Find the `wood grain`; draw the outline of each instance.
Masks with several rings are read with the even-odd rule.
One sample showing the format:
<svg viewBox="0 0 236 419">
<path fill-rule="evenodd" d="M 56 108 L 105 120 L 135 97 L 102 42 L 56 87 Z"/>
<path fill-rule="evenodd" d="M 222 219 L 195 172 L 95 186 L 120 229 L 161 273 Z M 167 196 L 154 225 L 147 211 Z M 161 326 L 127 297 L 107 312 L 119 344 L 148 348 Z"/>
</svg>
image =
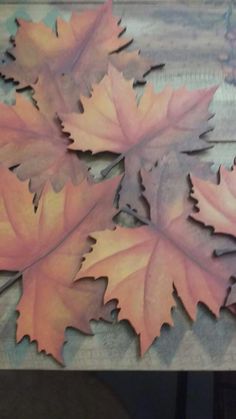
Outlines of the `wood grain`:
<svg viewBox="0 0 236 419">
<path fill-rule="evenodd" d="M 167 66 L 161 71 L 155 71 L 147 78 L 154 83 L 156 90 L 160 90 L 165 84 L 170 83 L 175 86 L 186 84 L 189 88 L 194 88 L 218 84 L 219 86 L 212 108 L 216 115 L 214 120 L 215 130 L 210 136 L 211 141 L 217 142 L 216 147 L 205 155 L 204 160 L 213 160 L 215 169 L 222 163 L 230 166 L 236 155 L 236 119 L 235 115 L 236 89 L 224 82 L 224 76 L 218 56 L 228 48 L 224 36 L 227 24 L 225 14 L 227 8 L 225 4 L 215 6 L 220 2 L 210 2 L 207 6 L 201 1 L 192 2 L 191 6 L 170 2 L 166 4 L 159 2 L 142 5 L 140 0 L 140 4 L 135 5 L 128 2 L 115 1 L 115 13 L 122 16 L 123 21 L 128 27 L 127 33 L 136 39 L 131 48 L 140 47 L 146 55 L 154 57 L 157 62 L 165 62 Z M 203 306 L 199 306 L 197 322 L 192 325 L 179 303 L 178 309 L 173 312 L 175 328 L 163 327 L 162 334 L 145 356 L 141 359 L 139 355 L 138 339 L 125 321 L 119 324 L 92 323 L 95 336 L 88 337 L 70 329 L 67 333 L 68 342 L 65 346 L 65 361 L 68 369 L 161 370 L 199 370 L 236 369 L 236 320 L 228 311 L 223 311 L 219 320 L 215 319 Z M 20 285 L 16 285 L 0 297 L 0 368 L 27 368 L 56 369 L 60 368 L 52 359 L 36 352 L 36 344 L 29 344 L 27 337 L 20 345 L 15 345 L 15 326 L 17 315 L 13 312 L 20 295 Z M 89 2 L 77 4 L 40 5 L 32 4 L 4 4 L 0 1 L 0 53 L 4 51 L 8 45 L 9 34 L 16 30 L 14 17 L 20 15 L 37 20 L 43 19 L 49 24 L 58 13 L 68 18 L 72 9 L 80 10 L 89 7 Z M 0 98 L 10 103 L 14 100 L 14 93 L 11 86 L 0 83 Z"/>
</svg>

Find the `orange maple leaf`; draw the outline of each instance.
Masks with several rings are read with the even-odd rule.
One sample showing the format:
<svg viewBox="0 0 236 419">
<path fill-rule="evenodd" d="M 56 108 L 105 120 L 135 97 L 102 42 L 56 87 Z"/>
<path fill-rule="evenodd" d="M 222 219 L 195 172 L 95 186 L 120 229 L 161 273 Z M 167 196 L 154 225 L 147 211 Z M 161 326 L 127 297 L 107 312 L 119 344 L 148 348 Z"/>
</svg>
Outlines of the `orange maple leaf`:
<svg viewBox="0 0 236 419">
<path fill-rule="evenodd" d="M 188 219 L 192 205 L 189 201 L 189 187 L 187 179 L 187 173 L 194 169 L 198 175 L 206 176 L 206 169 L 195 157 L 176 155 L 171 154 L 163 158 L 155 169 L 150 172 L 142 171 L 143 185 L 145 189 L 144 194 L 150 205 L 151 222 L 139 217 L 147 225 L 137 228 L 130 229 L 119 227 L 113 231 L 96 232 L 91 235 L 97 242 L 94 246 L 92 252 L 85 257 L 80 273 L 80 277 L 108 277 L 108 286 L 105 296 L 105 301 L 113 298 L 117 298 L 120 311 L 119 320 L 128 319 L 140 337 L 142 354 L 148 349 L 155 337 L 159 336 L 161 327 L 165 323 L 172 325 L 171 308 L 176 305 L 172 294 L 175 289 L 187 312 L 192 319 L 196 318 L 197 304 L 201 301 L 217 316 L 225 298 L 230 276 L 236 271 L 233 260 L 229 263 L 213 257 L 213 251 L 217 246 L 226 247 L 231 244 L 230 240 L 219 238 L 214 240 L 206 230 Z M 137 218 L 138 215 L 131 211 Z"/>
<path fill-rule="evenodd" d="M 13 57 L 14 61 L 2 66 L 0 70 L 5 77 L 19 82 L 19 88 L 34 84 L 46 63 L 55 75 L 67 74 L 72 79 L 68 87 L 67 83 L 64 88 L 69 87 L 68 96 L 71 91 L 70 84 L 76 85 L 82 94 L 89 94 L 92 83 L 98 82 L 105 75 L 109 61 L 113 63 L 118 69 L 124 71 L 127 77 L 131 78 L 142 79 L 143 75 L 149 71 L 152 65 L 150 60 L 142 58 L 137 51 L 127 53 L 123 51 L 119 53 L 114 53 L 129 44 L 131 40 L 120 36 L 124 30 L 119 24 L 119 20 L 112 15 L 112 1 L 108 0 L 105 4 L 97 8 L 84 11 L 80 14 L 73 12 L 69 21 L 58 18 L 56 22 L 56 33 L 42 22 L 36 23 L 19 19 L 19 28 L 16 35 L 13 48 L 7 52 Z"/>
<path fill-rule="evenodd" d="M 108 151 L 121 154 L 103 173 L 104 177 L 116 163 L 125 158 L 125 173 L 120 194 L 120 208 L 128 204 L 133 208 L 137 208 L 138 199 L 141 193 L 138 180 L 138 173 L 141 168 L 150 168 L 165 154 L 170 151 L 183 152 L 190 152 L 209 148 L 209 144 L 198 137 L 209 130 L 208 120 L 210 116 L 208 107 L 216 88 L 189 91 L 184 87 L 175 90 L 168 85 L 161 93 L 154 93 L 152 85 L 148 84 L 141 99 L 137 105 L 135 93 L 131 81 L 127 81 L 114 67 L 109 66 L 108 75 L 104 77 L 100 84 L 94 86 L 91 98 L 82 98 L 84 113 L 80 114 L 73 113 L 59 116 L 62 120 L 64 131 L 69 133 L 74 142 L 69 146 L 70 149 L 83 151 L 90 150 L 94 153 Z"/>
<path fill-rule="evenodd" d="M 62 362 L 61 349 L 64 339 L 65 328 L 71 326 L 88 333 L 90 331 L 89 320 L 101 317 L 108 318 L 114 304 L 103 305 L 104 282 L 96 282 L 92 285 L 88 282 L 82 283 L 74 282 L 81 263 L 82 254 L 89 249 L 89 244 L 86 240 L 90 232 L 96 228 L 102 229 L 112 227 L 112 218 L 115 213 L 113 206 L 114 192 L 120 179 L 115 179 L 98 184 L 91 184 L 85 179 L 79 186 L 75 186 L 68 182 L 61 193 L 55 193 L 49 184 L 45 187 L 36 214 L 31 204 L 31 195 L 26 184 L 18 180 L 13 173 L 1 166 L 0 171 L 0 270 L 19 271 L 23 276 L 23 294 L 17 308 L 20 313 L 17 330 L 17 342 L 25 335 L 29 335 L 31 340 L 37 340 L 39 351 L 44 350 Z M 15 280 L 20 275 L 18 273 L 11 281 Z"/>
<path fill-rule="evenodd" d="M 196 207 L 199 212 L 192 214 L 193 218 L 207 226 L 213 227 L 215 233 L 225 234 L 236 237 L 236 166 L 230 171 L 221 166 L 220 173 L 219 183 L 214 183 L 200 179 L 195 176 L 191 175 L 191 179 L 193 186 L 192 196 L 196 201 Z M 236 309 L 235 305 L 236 301 L 236 285 L 233 285 L 227 299 L 226 305 L 230 307 L 233 312 L 236 313 Z M 234 246 L 222 248 L 218 255 L 228 255 L 232 254 L 232 258 L 234 259 L 234 254 L 236 250 L 235 245 Z"/>
<path fill-rule="evenodd" d="M 236 175 L 236 166 L 231 172 L 222 166 L 219 172 L 220 176 L 220 180 L 218 184 L 200 179 L 195 176 L 191 175 L 191 179 L 193 187 L 192 196 L 196 201 L 196 207 L 199 211 L 191 215 L 194 219 L 214 228 L 215 233 L 223 233 L 236 236 L 236 181 L 235 183 Z"/>
</svg>

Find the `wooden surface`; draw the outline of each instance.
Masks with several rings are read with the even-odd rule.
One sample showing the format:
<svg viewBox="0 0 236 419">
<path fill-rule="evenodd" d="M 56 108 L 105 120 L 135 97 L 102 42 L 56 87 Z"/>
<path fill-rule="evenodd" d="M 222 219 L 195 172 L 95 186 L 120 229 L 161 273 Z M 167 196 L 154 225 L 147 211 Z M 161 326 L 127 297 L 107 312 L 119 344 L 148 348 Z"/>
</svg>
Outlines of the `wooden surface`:
<svg viewBox="0 0 236 419">
<path fill-rule="evenodd" d="M 136 39 L 131 49 L 139 46 L 146 55 L 154 57 L 157 62 L 166 62 L 166 67 L 161 71 L 155 71 L 148 76 L 158 90 L 169 83 L 175 86 L 185 84 L 191 88 L 218 84 L 219 86 L 212 108 L 216 115 L 214 119 L 215 131 L 209 138 L 219 143 L 205 155 L 204 160 L 214 160 L 213 166 L 216 170 L 221 162 L 230 167 L 236 155 L 236 87 L 226 83 L 219 59 L 220 54 L 229 48 L 224 37 L 228 23 L 226 4 L 218 6 L 216 1 L 204 6 L 202 1 L 189 5 L 155 2 L 143 5 L 138 0 L 136 5 L 124 1 L 116 1 L 114 9 L 116 14 L 122 16 L 123 21 L 128 27 L 127 33 Z M 187 369 L 236 369 L 236 319 L 226 311 L 222 311 L 220 319 L 216 320 L 204 307 L 199 306 L 196 324 L 192 324 L 179 303 L 178 308 L 173 313 L 175 328 L 163 327 L 161 336 L 143 358 L 139 357 L 138 339 L 128 324 L 124 322 L 112 325 L 94 322 L 92 326 L 95 333 L 94 337 L 87 337 L 73 330 L 67 330 L 68 342 L 64 348 L 65 362 L 68 369 L 129 369 L 176 370 Z M 30 344 L 27 338 L 19 345 L 15 344 L 15 326 L 17 316 L 14 309 L 20 295 L 20 285 L 17 285 L 0 297 L 0 368 L 29 368 L 54 369 L 61 368 L 49 357 L 36 353 L 36 344 Z M 14 22 L 15 15 L 36 20 L 44 19 L 47 24 L 52 24 L 54 17 L 59 14 L 68 18 L 71 8 L 80 10 L 88 6 L 89 2 L 80 6 L 68 4 L 51 5 L 47 4 L 7 4 L 1 0 L 0 5 L 0 54 L 7 48 L 9 35 L 17 29 Z M 0 97 L 10 104 L 14 98 L 14 91 L 0 82 Z"/>
</svg>

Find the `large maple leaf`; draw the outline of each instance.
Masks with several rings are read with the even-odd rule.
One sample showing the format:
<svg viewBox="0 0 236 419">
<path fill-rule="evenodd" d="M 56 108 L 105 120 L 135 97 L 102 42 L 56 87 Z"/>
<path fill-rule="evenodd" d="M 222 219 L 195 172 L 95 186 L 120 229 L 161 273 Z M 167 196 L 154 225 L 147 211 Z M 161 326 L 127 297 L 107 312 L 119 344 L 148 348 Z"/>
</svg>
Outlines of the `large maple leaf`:
<svg viewBox="0 0 236 419">
<path fill-rule="evenodd" d="M 73 113 L 60 116 L 63 122 L 64 130 L 69 133 L 74 142 L 68 148 L 75 150 L 90 150 L 94 153 L 108 151 L 121 154 L 103 173 L 105 175 L 119 161 L 125 157 L 125 173 L 120 194 L 120 207 L 129 204 L 132 208 L 136 208 L 140 191 L 138 179 L 138 173 L 141 168 L 150 168 L 165 154 L 172 150 L 179 152 L 189 152 L 206 149 L 210 145 L 198 137 L 209 130 L 208 121 L 210 115 L 208 107 L 216 88 L 188 91 L 185 87 L 175 90 L 169 86 L 159 93 L 154 93 L 152 85 L 148 84 L 141 99 L 137 105 L 135 93 L 131 81 L 127 81 L 114 67 L 110 66 L 108 73 L 99 85 L 94 86 L 91 98 L 82 98 L 84 113 L 80 114 Z"/>
<path fill-rule="evenodd" d="M 204 225 L 213 227 L 215 233 L 225 234 L 236 237 L 236 166 L 230 171 L 221 166 L 220 173 L 219 183 L 215 183 L 201 180 L 195 176 L 191 176 L 193 187 L 192 197 L 197 201 L 196 206 L 199 211 L 191 216 L 196 220 L 204 224 Z M 236 285 L 233 285 L 229 294 L 226 305 L 230 306 L 234 305 L 231 309 L 236 314 Z M 235 246 L 231 249 L 223 248 L 220 254 L 223 258 L 223 255 L 232 252 L 232 258 L 235 258 L 236 247 Z"/>
<path fill-rule="evenodd" d="M 86 240 L 89 233 L 96 228 L 101 229 L 112 227 L 112 218 L 115 212 L 113 205 L 114 194 L 119 178 L 99 184 L 91 184 L 85 179 L 79 186 L 75 186 L 69 181 L 60 193 L 55 193 L 49 184 L 45 187 L 36 214 L 31 204 L 31 195 L 26 184 L 18 180 L 14 174 L 4 167 L 0 167 L 0 270 L 19 271 L 23 276 L 23 294 L 18 306 L 20 314 L 18 321 L 17 334 L 18 342 L 25 335 L 29 335 L 31 340 L 37 340 L 39 350 L 44 350 L 54 356 L 57 360 L 62 361 L 61 348 L 64 341 L 65 327 L 72 326 L 88 333 L 90 330 L 89 319 L 109 318 L 109 313 L 115 304 L 103 305 L 103 297 L 105 286 L 103 282 L 83 283 L 73 282 L 81 264 L 82 254 L 89 248 L 89 244 Z M 9 282 L 11 283 L 17 278 L 18 274 Z"/>
<path fill-rule="evenodd" d="M 137 228 L 130 229 L 119 227 L 113 231 L 93 232 L 92 237 L 97 241 L 91 253 L 87 255 L 81 269 L 80 277 L 108 277 L 108 287 L 105 295 L 105 299 L 116 298 L 120 309 L 120 319 L 128 319 L 140 337 L 142 354 L 146 351 L 153 341 L 160 333 L 161 326 L 165 323 L 172 324 L 171 310 L 175 303 L 173 296 L 174 288 L 191 318 L 195 319 L 198 302 L 202 302 L 217 316 L 224 301 L 229 283 L 230 276 L 235 272 L 233 260 L 223 261 L 213 257 L 213 251 L 217 246 L 221 248 L 231 244 L 231 240 L 211 238 L 210 233 L 196 223 L 187 219 L 192 205 L 188 198 L 189 194 L 189 185 L 187 179 L 187 173 L 192 170 L 198 175 L 205 177 L 207 169 L 197 161 L 196 157 L 168 155 L 164 157 L 156 168 L 149 173 L 142 171 L 143 186 L 146 188 L 144 194 L 150 205 L 151 222 L 139 217 L 147 225 Z"/>
<path fill-rule="evenodd" d="M 44 81 L 49 80 L 50 72 L 43 72 L 34 88 L 35 92 L 34 98 L 38 105 L 36 106 L 21 94 L 16 94 L 16 102 L 14 106 L 10 106 L 0 103 L 0 162 L 10 168 L 15 166 L 15 172 L 21 180 L 30 179 L 30 188 L 31 192 L 36 193 L 37 202 L 47 181 L 50 181 L 55 191 L 60 191 L 63 187 L 69 178 L 75 184 L 79 184 L 87 174 L 87 170 L 85 165 L 78 157 L 76 153 L 68 151 L 69 140 L 61 131 L 59 122 L 56 116 L 56 109 L 66 111 L 73 108 L 69 105 L 57 89 L 57 80 L 51 81 L 48 89 L 53 95 L 50 100 L 50 95 L 45 92 Z"/>
<path fill-rule="evenodd" d="M 76 85 L 80 92 L 87 95 L 90 91 L 91 84 L 99 81 L 105 75 L 109 61 L 113 63 L 118 69 L 124 71 L 126 76 L 140 80 L 151 67 L 151 61 L 140 56 L 138 51 L 114 53 L 132 41 L 120 36 L 124 30 L 119 24 L 119 20 L 112 15 L 112 1 L 108 0 L 105 4 L 97 8 L 85 11 L 79 14 L 74 11 L 68 22 L 60 18 L 56 20 L 56 33 L 42 22 L 36 23 L 19 19 L 19 26 L 12 49 L 7 52 L 15 59 L 6 65 L 2 65 L 0 71 L 7 79 L 13 79 L 19 82 L 21 88 L 35 83 L 45 64 L 49 65 L 54 75 L 68 74 L 71 79 L 69 85 L 65 83 L 64 90 L 68 87 L 67 96 L 71 90 L 71 84 Z"/>
</svg>

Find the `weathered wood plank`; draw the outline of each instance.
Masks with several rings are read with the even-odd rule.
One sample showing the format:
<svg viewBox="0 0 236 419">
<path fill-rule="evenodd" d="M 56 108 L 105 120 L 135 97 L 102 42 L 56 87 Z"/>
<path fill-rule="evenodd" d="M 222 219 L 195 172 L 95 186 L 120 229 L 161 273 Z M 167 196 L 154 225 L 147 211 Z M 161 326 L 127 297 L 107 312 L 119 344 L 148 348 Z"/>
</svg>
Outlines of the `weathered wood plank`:
<svg viewBox="0 0 236 419">
<path fill-rule="evenodd" d="M 167 63 L 168 70 L 173 69 L 183 70 L 189 72 L 193 69 L 200 71 L 199 65 L 203 70 L 207 64 L 208 69 L 219 70 L 218 59 L 218 55 L 225 46 L 224 34 L 225 32 L 225 13 L 227 9 L 225 6 L 207 6 L 190 7 L 183 5 L 136 5 L 114 4 L 114 14 L 122 17 L 122 25 L 128 26 L 127 35 L 135 39 L 134 47 L 138 47 L 145 51 L 148 55 L 153 56 L 158 62 L 162 61 Z M 20 4 L 16 6 L 11 4 L 6 5 L 0 4 L 0 24 L 1 35 L 0 40 L 2 49 L 5 41 L 6 46 L 10 31 L 14 31 L 14 16 L 21 16 L 38 21 L 43 19 L 48 23 L 57 13 L 68 18 L 71 10 L 76 10 L 80 11 L 91 6 L 89 5 L 72 5 L 67 3 L 55 5 L 40 5 L 30 4 L 25 6 Z"/>
<path fill-rule="evenodd" d="M 158 91 L 168 82 L 175 86 L 185 84 L 192 88 L 216 84 L 220 85 L 213 104 L 213 109 L 216 113 L 215 122 L 216 128 L 211 138 L 215 141 L 226 140 L 225 144 L 217 146 L 213 151 L 209 151 L 205 158 L 215 160 L 215 166 L 221 162 L 229 165 L 236 154 L 236 145 L 228 142 L 236 139 L 236 120 L 234 111 L 236 103 L 236 88 L 225 83 L 218 56 L 227 47 L 224 37 L 226 29 L 225 6 L 213 6 L 159 5 L 135 5 L 116 4 L 114 8 L 117 15 L 121 15 L 128 28 L 128 34 L 135 38 L 134 47 L 140 47 L 146 54 L 155 58 L 157 62 L 166 62 L 166 67 L 160 72 L 153 72 L 149 77 Z M 139 358 L 138 340 L 129 326 L 123 322 L 114 326 L 103 323 L 93 323 L 94 337 L 85 337 L 79 333 L 71 330 L 67 332 L 69 342 L 65 347 L 65 361 L 68 369 L 138 369 L 142 370 L 217 369 L 236 369 L 236 320 L 225 310 L 219 320 L 214 319 L 207 310 L 200 306 L 196 323 L 192 324 L 179 304 L 179 309 L 174 311 L 174 329 L 164 327 L 161 336 L 143 358 Z M 26 339 L 19 345 L 15 345 L 15 324 L 16 316 L 13 311 L 20 294 L 20 288 L 17 284 L 0 298 L 0 368 L 30 368 L 55 369 L 60 368 L 54 361 L 43 355 L 37 355 L 35 344 L 30 345 Z M 14 16 L 19 14 L 36 20 L 45 19 L 48 24 L 58 12 L 67 18 L 72 8 L 80 10 L 85 7 L 67 4 L 56 5 L 0 5 L 0 51 L 7 47 L 9 32 L 15 32 Z M 11 102 L 13 96 L 11 91 L 0 85 L 0 95 Z"/>
<path fill-rule="evenodd" d="M 222 52 L 227 51 L 228 47 L 224 36 L 226 31 L 227 21 L 225 13 L 227 8 L 221 6 L 215 7 L 207 6 L 192 7 L 181 5 L 138 6 L 134 7 L 130 5 L 114 5 L 114 14 L 122 17 L 122 25 L 127 26 L 126 36 L 135 38 L 133 44 L 130 49 L 140 48 L 144 54 L 153 58 L 156 63 L 166 63 L 165 70 L 153 72 L 148 78 L 157 86 L 167 82 L 188 83 L 193 87 L 197 84 L 201 85 L 208 84 L 220 84 L 223 80 L 223 75 L 219 58 Z M 9 32 L 13 32 L 17 29 L 14 25 L 14 16 L 19 16 L 39 21 L 43 19 L 48 23 L 53 21 L 57 13 L 68 18 L 72 9 L 82 11 L 86 6 L 72 5 L 67 3 L 54 6 L 50 5 L 40 6 L 31 4 L 26 7 L 11 5 L 0 5 L 0 52 L 7 48 L 9 36 Z M 215 141 L 223 140 L 233 141 L 236 131 L 236 121 L 233 116 L 234 108 L 232 104 L 235 99 L 235 89 L 231 89 L 227 84 L 221 84 L 221 88 L 214 105 L 217 121 L 221 118 L 221 123 L 216 125 L 214 136 Z"/>
</svg>

